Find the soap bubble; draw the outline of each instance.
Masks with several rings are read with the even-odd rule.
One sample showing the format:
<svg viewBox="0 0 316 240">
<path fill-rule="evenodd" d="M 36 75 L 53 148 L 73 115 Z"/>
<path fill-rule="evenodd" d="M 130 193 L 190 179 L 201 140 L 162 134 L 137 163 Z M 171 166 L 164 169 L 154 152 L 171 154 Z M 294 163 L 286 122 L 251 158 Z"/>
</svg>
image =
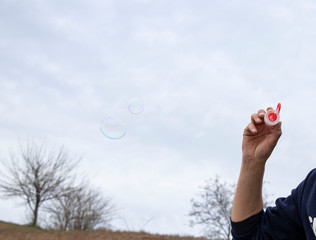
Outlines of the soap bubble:
<svg viewBox="0 0 316 240">
<path fill-rule="evenodd" d="M 138 98 L 134 98 L 130 100 L 128 105 L 128 109 L 130 113 L 135 114 L 141 114 L 139 113 L 143 112 L 144 108 L 144 104 L 142 100 Z"/>
<path fill-rule="evenodd" d="M 125 136 L 127 131 L 126 128 L 126 124 L 121 120 L 117 118 L 111 117 L 106 117 L 101 123 L 100 129 L 103 135 L 111 139 L 120 139 Z"/>
</svg>

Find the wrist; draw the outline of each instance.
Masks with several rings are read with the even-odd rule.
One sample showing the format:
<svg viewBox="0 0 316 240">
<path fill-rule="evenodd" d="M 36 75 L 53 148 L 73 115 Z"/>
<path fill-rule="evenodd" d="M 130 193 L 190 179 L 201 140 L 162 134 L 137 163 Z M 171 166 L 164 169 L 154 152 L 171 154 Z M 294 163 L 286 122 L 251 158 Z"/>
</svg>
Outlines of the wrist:
<svg viewBox="0 0 316 240">
<path fill-rule="evenodd" d="M 248 173 L 251 175 L 255 174 L 256 175 L 263 175 L 265 169 L 265 165 L 266 161 L 258 159 L 252 158 L 243 158 L 242 161 L 241 167 L 241 171 L 244 173 Z"/>
<path fill-rule="evenodd" d="M 242 158 L 242 164 L 244 164 L 248 165 L 252 167 L 264 167 L 267 161 L 268 160 L 264 158 L 260 158 L 251 156 L 243 155 Z"/>
</svg>

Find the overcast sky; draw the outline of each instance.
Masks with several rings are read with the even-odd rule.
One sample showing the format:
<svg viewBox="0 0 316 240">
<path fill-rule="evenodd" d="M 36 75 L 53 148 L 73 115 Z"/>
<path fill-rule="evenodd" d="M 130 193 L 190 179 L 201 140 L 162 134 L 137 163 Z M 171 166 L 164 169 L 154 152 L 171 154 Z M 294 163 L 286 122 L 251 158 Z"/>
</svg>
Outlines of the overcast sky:
<svg viewBox="0 0 316 240">
<path fill-rule="evenodd" d="M 316 5 L 314 1 L 278 1 L 168 0 L 0 0 L 0 155 L 6 157 L 10 148 L 17 148 L 19 140 L 30 137 L 57 145 L 66 145 L 69 152 L 82 157 L 79 169 L 87 173 L 94 187 L 98 187 L 118 206 L 120 219 L 113 222 L 115 229 L 137 231 L 141 229 L 153 233 L 199 235 L 201 230 L 189 228 L 190 199 L 196 195 L 205 181 L 218 175 L 225 181 L 232 183 L 237 181 L 241 157 L 241 143 L 243 130 L 250 120 L 250 115 L 257 110 L 282 103 L 281 115 L 283 134 L 266 168 L 265 180 L 270 182 L 267 190 L 276 197 L 288 195 L 316 164 L 316 128 L 316 78 Z M 126 136 L 117 140 L 109 139 L 100 133 L 100 121 L 109 116 L 121 119 L 127 126 Z M 24 207 L 16 207 L 17 201 L 0 200 L 0 220 L 25 223 Z M 140 98 L 145 104 L 144 112 L 132 115 L 126 106 L 131 98 Z"/>
</svg>

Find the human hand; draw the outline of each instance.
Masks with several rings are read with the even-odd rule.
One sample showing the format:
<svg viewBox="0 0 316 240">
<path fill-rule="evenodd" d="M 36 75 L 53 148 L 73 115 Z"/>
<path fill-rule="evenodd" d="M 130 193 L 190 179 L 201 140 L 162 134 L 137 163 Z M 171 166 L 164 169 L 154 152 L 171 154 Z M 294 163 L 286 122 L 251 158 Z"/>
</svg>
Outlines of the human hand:
<svg viewBox="0 0 316 240">
<path fill-rule="evenodd" d="M 270 126 L 266 125 L 264 121 L 264 117 L 266 112 L 263 110 L 259 110 L 258 112 L 251 115 L 251 121 L 244 130 L 243 137 L 242 149 L 242 153 L 243 161 L 252 161 L 258 163 L 265 164 L 265 163 L 271 154 L 277 143 L 282 133 L 281 126 L 281 122 L 274 126 Z M 267 108 L 267 111 L 271 109 L 273 108 Z"/>
</svg>

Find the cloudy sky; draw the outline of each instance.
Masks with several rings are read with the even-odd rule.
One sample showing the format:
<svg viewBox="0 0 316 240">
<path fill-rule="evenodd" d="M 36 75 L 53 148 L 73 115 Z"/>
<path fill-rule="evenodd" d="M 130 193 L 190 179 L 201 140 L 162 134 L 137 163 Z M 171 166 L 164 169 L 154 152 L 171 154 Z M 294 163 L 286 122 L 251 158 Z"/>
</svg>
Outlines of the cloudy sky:
<svg viewBox="0 0 316 240">
<path fill-rule="evenodd" d="M 283 124 L 283 135 L 266 168 L 265 180 L 269 182 L 269 192 L 275 196 L 286 196 L 316 165 L 316 130 L 314 126 L 316 122 L 316 31 L 316 4 L 312 0 L 294 1 L 265 1 L 179 0 L 0 0 L 0 155 L 6 157 L 10 148 L 17 148 L 20 139 L 31 137 L 58 145 L 66 145 L 69 152 L 82 157 L 79 169 L 86 173 L 94 186 L 100 188 L 105 195 L 113 199 L 119 210 L 119 218 L 112 223 L 116 229 L 137 231 L 141 229 L 153 233 L 199 235 L 201 230 L 189 228 L 190 198 L 195 197 L 204 181 L 217 175 L 231 184 L 237 181 L 240 166 L 242 133 L 253 112 L 269 106 L 275 107 L 278 102 L 282 102 L 281 117 Z M 126 125 L 126 136 L 117 140 L 108 139 L 100 131 L 100 122 L 108 116 L 121 119 Z M 0 220 L 25 223 L 24 207 L 17 207 L 18 201 L 0 200 Z M 142 114 L 131 114 L 127 107 L 131 98 L 140 98 L 146 106 Z"/>
</svg>

